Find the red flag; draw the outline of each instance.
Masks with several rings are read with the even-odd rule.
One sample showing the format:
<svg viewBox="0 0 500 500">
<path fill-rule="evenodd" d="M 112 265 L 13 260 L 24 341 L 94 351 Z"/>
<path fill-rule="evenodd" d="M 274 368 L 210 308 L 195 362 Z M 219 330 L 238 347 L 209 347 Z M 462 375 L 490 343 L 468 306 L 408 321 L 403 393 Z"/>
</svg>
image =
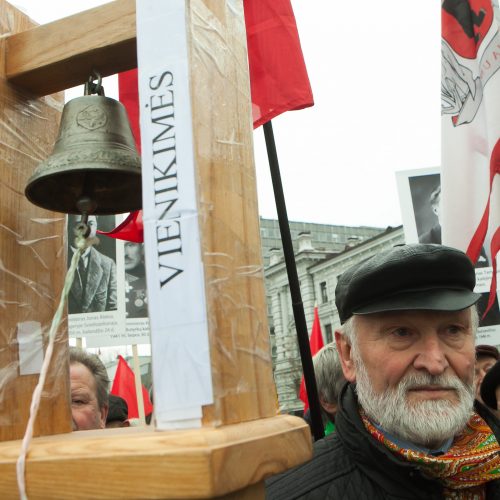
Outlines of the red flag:
<svg viewBox="0 0 500 500">
<path fill-rule="evenodd" d="M 245 21 L 247 34 L 247 43 L 251 89 L 252 109 L 254 128 L 266 123 L 283 112 L 305 108 L 314 105 L 313 97 L 302 52 L 294 14 L 289 0 L 244 0 Z"/>
<path fill-rule="evenodd" d="M 143 227 L 142 210 L 139 211 L 131 212 L 124 221 L 111 231 L 107 232 L 97 230 L 97 233 L 117 239 L 119 239 L 137 243 L 143 243 Z"/>
<path fill-rule="evenodd" d="M 137 149 L 140 153 L 141 147 L 139 121 L 138 77 L 137 69 L 118 74 L 119 90 L 119 100 L 126 108 L 130 124 L 135 141 Z M 97 233 L 117 239 L 139 243 L 143 242 L 143 228 L 142 209 L 141 211 L 131 212 L 127 218 L 119 225 L 110 232 L 105 232 L 98 230 Z"/>
<path fill-rule="evenodd" d="M 128 418 L 138 418 L 139 414 L 135 384 L 135 376 L 133 371 L 129 366 L 124 358 L 120 355 L 112 387 L 110 393 L 114 395 L 119 396 L 126 400 L 128 407 Z M 145 415 L 149 415 L 154 410 L 147 390 L 142 384 L 142 389 L 144 404 L 144 409 Z"/>
<path fill-rule="evenodd" d="M 255 128 L 265 123 L 285 111 L 301 109 L 313 105 L 313 97 L 301 48 L 296 24 L 290 0 L 244 0 L 245 22 L 246 26 L 252 105 L 253 123 Z M 126 108 L 139 152 L 140 150 L 139 108 L 137 69 L 119 74 L 119 98 Z M 105 235 L 120 239 L 137 242 L 143 242 L 142 224 L 136 224 L 137 216 L 131 214 L 121 225 Z"/>
<path fill-rule="evenodd" d="M 500 34 L 498 19 L 498 5 L 490 0 L 470 0 L 463 2 L 444 0 L 442 4 L 442 174 L 442 243 L 465 250 L 477 267 L 491 265 L 490 299 L 484 315 L 495 301 L 497 293 L 496 278 L 496 256 L 500 248 L 500 174 L 500 137 L 500 108 L 498 101 L 500 86 L 500 59 L 498 53 Z M 481 279 L 482 287 L 486 280 Z"/>
<path fill-rule="evenodd" d="M 138 86 L 138 75 L 137 68 L 129 71 L 118 74 L 119 94 L 119 100 L 124 106 L 126 108 L 132 131 L 138 152 L 141 152 L 141 139 L 140 135 L 139 118 L 140 114 L 139 109 Z"/>
<path fill-rule="evenodd" d="M 310 338 L 310 344 L 311 356 L 314 356 L 324 345 L 319 318 L 318 312 L 318 308 L 319 307 L 315 306 L 314 311 L 314 319 L 311 333 Z M 304 413 L 309 406 L 305 384 L 304 377 L 302 377 L 299 394 L 300 399 L 304 402 Z"/>
</svg>

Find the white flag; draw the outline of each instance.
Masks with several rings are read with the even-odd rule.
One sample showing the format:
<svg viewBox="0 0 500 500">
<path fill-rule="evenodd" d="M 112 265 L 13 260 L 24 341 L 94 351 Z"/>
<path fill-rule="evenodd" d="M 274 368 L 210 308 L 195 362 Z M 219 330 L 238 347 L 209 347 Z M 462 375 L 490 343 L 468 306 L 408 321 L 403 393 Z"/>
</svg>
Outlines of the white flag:
<svg viewBox="0 0 500 500">
<path fill-rule="evenodd" d="M 442 243 L 465 250 L 474 262 L 483 261 L 483 265 L 493 265 L 490 305 L 496 299 L 496 255 L 500 247 L 500 175 L 500 121 L 500 45 L 498 0 L 442 0 L 442 175 L 441 179 L 442 195 Z"/>
</svg>

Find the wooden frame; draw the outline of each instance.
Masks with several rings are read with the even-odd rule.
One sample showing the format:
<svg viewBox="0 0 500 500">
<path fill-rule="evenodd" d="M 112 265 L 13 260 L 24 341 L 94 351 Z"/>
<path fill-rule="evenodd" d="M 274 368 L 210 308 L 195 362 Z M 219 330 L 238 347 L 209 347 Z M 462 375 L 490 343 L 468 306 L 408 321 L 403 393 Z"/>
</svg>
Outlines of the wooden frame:
<svg viewBox="0 0 500 500">
<path fill-rule="evenodd" d="M 153 432 L 147 429 L 92 431 L 35 438 L 31 446 L 26 469 L 28 498 L 57 497 L 86 498 L 203 498 L 232 494 L 237 498 L 263 497 L 263 478 L 299 464 L 311 456 L 311 437 L 307 423 L 296 417 L 276 415 L 277 399 L 272 377 L 260 246 L 246 51 L 241 2 L 238 17 L 234 15 L 234 1 L 229 13 L 226 0 L 186 0 L 191 14 L 215 27 L 218 35 L 226 33 L 232 49 L 225 65 L 226 75 L 208 65 L 193 63 L 192 90 L 196 166 L 200 200 L 200 223 L 209 319 L 213 383 L 215 395 L 214 404 L 203 408 L 203 429 L 185 431 Z M 29 29 L 22 23 L 3 39 L 4 63 L 3 92 L 14 92 L 22 105 L 32 95 L 42 96 L 82 83 L 94 68 L 104 76 L 135 67 L 135 0 L 119 0 L 53 23 Z M 0 442 L 0 490 L 5 498 L 16 498 L 15 465 L 20 445 L 20 441 Z M 67 409 L 67 385 L 53 394 L 52 406 L 62 404 Z M 1 15 L 25 19 L 4 1 L 0 0 Z M 59 426 L 38 434 L 68 432 L 69 418 L 61 418 Z M 209 100 L 198 92 L 208 82 L 212 92 Z M 222 265 L 218 260 L 222 254 L 231 257 Z M 65 336 L 59 345 L 64 359 Z M 26 204 L 19 193 L 15 203 Z M 8 266 L 23 266 L 20 262 L 11 261 Z M 192 51 L 193 62 L 200 55 Z M 19 192 L 22 178 L 15 187 Z M 217 105 L 217 117 L 212 111 Z M 32 170 L 32 161 L 26 167 Z"/>
<path fill-rule="evenodd" d="M 306 424 L 298 426 L 296 417 L 284 415 L 272 418 L 214 428 L 187 431 L 155 432 L 147 428 L 110 429 L 99 431 L 90 431 L 34 439 L 27 464 L 28 497 L 32 499 L 55 498 L 87 499 L 92 498 L 212 498 L 239 491 L 235 498 L 240 500 L 241 490 L 260 482 L 262 478 L 282 471 L 306 460 L 310 453 L 310 434 Z M 14 464 L 19 452 L 18 442 L 0 443 L 0 489 L 3 498 L 18 498 Z"/>
</svg>

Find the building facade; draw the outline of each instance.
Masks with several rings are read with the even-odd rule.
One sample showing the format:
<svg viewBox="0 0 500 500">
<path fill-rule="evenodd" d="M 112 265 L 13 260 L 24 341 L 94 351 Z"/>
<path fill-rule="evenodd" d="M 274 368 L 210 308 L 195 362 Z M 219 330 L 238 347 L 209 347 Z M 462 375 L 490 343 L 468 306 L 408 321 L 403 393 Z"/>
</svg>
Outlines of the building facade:
<svg viewBox="0 0 500 500">
<path fill-rule="evenodd" d="M 298 252 L 298 240 L 301 233 L 310 233 L 311 243 L 316 250 L 320 251 L 336 253 L 343 251 L 347 245 L 354 245 L 371 238 L 385 231 L 385 228 L 379 228 L 363 226 L 346 226 L 290 221 L 289 224 L 294 251 Z M 260 229 L 262 252 L 265 268 L 269 265 L 271 249 L 282 249 L 281 237 L 280 233 L 279 224 L 277 219 L 268 219 L 260 217 Z"/>
<path fill-rule="evenodd" d="M 357 235 L 351 230 L 350 240 L 344 241 L 341 251 L 333 251 L 329 248 L 317 248 L 310 233 L 301 233 L 294 239 L 296 243 L 295 256 L 305 314 L 309 333 L 312 327 L 314 307 L 317 303 L 324 343 L 332 342 L 335 329 L 340 325 L 334 298 L 334 293 L 338 277 L 348 268 L 381 251 L 388 249 L 397 244 L 405 243 L 402 226 L 383 230 L 372 228 L 361 228 L 377 230 L 373 237 L 363 236 L 353 239 Z M 273 362 L 275 379 L 281 412 L 296 413 L 302 410 L 303 404 L 298 398 L 302 370 L 296 335 L 295 324 L 286 269 L 282 249 L 270 249 L 268 264 L 264 269 L 268 304 Z"/>
</svg>

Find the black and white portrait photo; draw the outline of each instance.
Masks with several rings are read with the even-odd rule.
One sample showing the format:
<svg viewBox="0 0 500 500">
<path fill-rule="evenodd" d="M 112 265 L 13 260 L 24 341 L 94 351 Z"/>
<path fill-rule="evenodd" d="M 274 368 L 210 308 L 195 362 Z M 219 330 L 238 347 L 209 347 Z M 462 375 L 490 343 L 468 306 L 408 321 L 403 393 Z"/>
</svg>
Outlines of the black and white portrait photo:
<svg viewBox="0 0 500 500">
<path fill-rule="evenodd" d="M 79 260 L 75 276 L 68 298 L 68 314 L 89 313 L 108 311 L 113 311 L 117 309 L 116 253 L 116 241 L 106 237 L 98 237 L 96 233 L 97 229 L 107 231 L 115 226 L 115 216 L 98 216 L 90 215 L 88 221 L 90 232 L 89 239 L 93 239 L 96 243 L 86 248 Z M 76 249 L 74 245 L 75 236 L 74 229 L 81 220 L 81 215 L 68 215 L 68 267 Z"/>
<path fill-rule="evenodd" d="M 144 318 L 148 317 L 147 302 L 146 281 L 144 259 L 144 243 L 136 243 L 125 241 L 124 246 L 125 289 L 126 314 L 128 318 Z"/>
<path fill-rule="evenodd" d="M 413 207 L 414 214 L 419 243 L 429 243 L 442 244 L 441 227 L 441 196 L 440 173 L 426 175 L 412 176 L 408 178 Z M 475 265 L 476 268 L 487 267 L 490 265 L 484 248 L 482 248 L 478 259 Z"/>
<path fill-rule="evenodd" d="M 441 199 L 440 174 L 430 174 L 424 175 L 409 177 L 409 183 L 419 243 L 432 243 L 441 244 L 440 205 Z"/>
</svg>

